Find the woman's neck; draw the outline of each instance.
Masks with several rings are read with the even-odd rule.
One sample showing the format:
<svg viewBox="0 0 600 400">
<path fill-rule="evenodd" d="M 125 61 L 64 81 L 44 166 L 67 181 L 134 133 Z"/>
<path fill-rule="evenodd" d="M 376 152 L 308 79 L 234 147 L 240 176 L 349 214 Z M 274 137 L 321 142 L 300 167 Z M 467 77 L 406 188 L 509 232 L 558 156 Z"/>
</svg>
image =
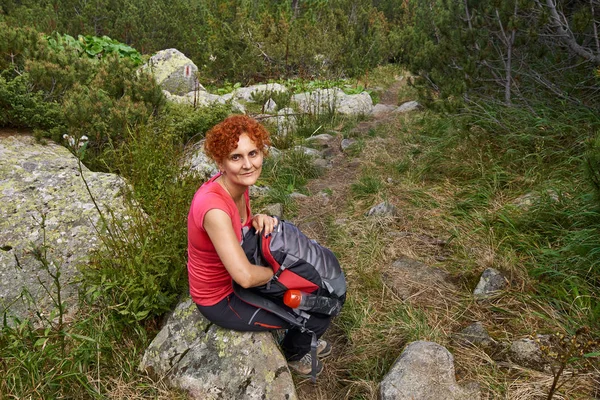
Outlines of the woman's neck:
<svg viewBox="0 0 600 400">
<path fill-rule="evenodd" d="M 221 185 L 229 194 L 232 198 L 236 204 L 241 202 L 246 188 L 241 186 L 236 185 L 229 182 L 225 175 L 221 175 L 217 180 Z"/>
</svg>

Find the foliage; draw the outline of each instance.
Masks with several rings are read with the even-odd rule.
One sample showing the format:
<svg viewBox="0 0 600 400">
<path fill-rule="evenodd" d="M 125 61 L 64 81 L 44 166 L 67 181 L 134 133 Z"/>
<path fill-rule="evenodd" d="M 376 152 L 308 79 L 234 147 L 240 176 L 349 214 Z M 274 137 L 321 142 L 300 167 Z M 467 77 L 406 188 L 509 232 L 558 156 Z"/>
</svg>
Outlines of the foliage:
<svg viewBox="0 0 600 400">
<path fill-rule="evenodd" d="M 128 58 L 121 58 L 118 52 L 124 50 L 113 42 L 105 44 L 107 48 L 113 45 L 115 53 L 110 52 L 100 59 L 82 57 L 78 51 L 73 51 L 67 40 L 58 35 L 45 36 L 25 28 L 13 28 L 1 23 L 2 27 L 0 37 L 0 54 L 13 56 L 0 58 L 0 65 L 3 69 L 0 79 L 0 89 L 3 95 L 0 101 L 0 122 L 2 126 L 36 129 L 39 135 L 60 142 L 65 134 L 78 138 L 85 135 L 91 139 L 88 155 L 90 165 L 99 166 L 95 160 L 112 140 L 122 140 L 122 134 L 128 126 L 145 122 L 163 106 L 164 99 L 161 91 L 151 76 L 137 71 L 136 62 Z"/>
<path fill-rule="evenodd" d="M 109 223 L 108 232 L 101 237 L 105 248 L 94 257 L 93 268 L 84 271 L 92 291 L 99 291 L 114 299 L 118 312 L 128 320 L 136 321 L 159 315 L 168 311 L 176 300 L 186 284 L 187 214 L 192 196 L 199 184 L 195 179 L 183 177 L 178 162 L 182 149 L 180 136 L 173 128 L 160 121 L 129 129 L 127 137 L 121 144 L 114 144 L 104 156 L 104 162 L 114 170 L 118 171 L 134 186 L 130 196 L 131 219 L 118 219 L 113 215 L 107 216 Z"/>
<path fill-rule="evenodd" d="M 597 53 L 593 31 L 597 28 L 595 20 L 589 17 L 594 2 L 572 3 L 560 0 L 551 8 L 545 2 L 525 2 L 517 0 L 498 2 L 492 0 L 455 2 L 440 0 L 427 3 L 416 1 L 406 1 L 401 23 L 395 26 L 389 38 L 398 50 L 396 57 L 409 65 L 411 71 L 422 77 L 421 85 L 433 89 L 433 93 L 422 91 L 423 97 L 431 102 L 441 99 L 445 101 L 444 106 L 454 109 L 465 101 L 494 100 L 509 105 L 516 102 L 526 104 L 533 99 L 542 101 L 551 96 L 573 104 L 593 106 L 597 101 L 593 72 L 600 59 L 592 55 Z M 557 28 L 554 22 L 559 20 L 562 28 Z M 558 19 L 551 15 L 555 12 Z"/>
<path fill-rule="evenodd" d="M 387 59 L 391 51 L 387 37 L 389 29 L 385 16 L 369 1 L 336 0 L 331 2 L 317 1 L 301 1 L 295 10 L 290 2 L 283 2 L 236 0 L 202 2 L 198 1 L 170 1 L 166 0 L 82 3 L 74 0 L 40 1 L 27 0 L 23 1 L 6 0 L 2 4 L 5 19 L 14 26 L 33 26 L 44 32 L 61 31 L 73 36 L 109 36 L 138 49 L 143 53 L 152 53 L 165 48 L 176 47 L 199 65 L 202 82 L 209 85 L 227 80 L 246 83 L 274 78 L 297 76 L 307 77 L 324 76 L 357 75 Z M 92 43 L 93 52 L 100 47 Z"/>
<path fill-rule="evenodd" d="M 227 105 L 216 104 L 209 106 L 196 108 L 187 104 L 181 104 L 169 103 L 161 116 L 163 123 L 175 132 L 181 139 L 181 143 L 185 144 L 194 139 L 202 138 L 207 131 L 231 113 L 231 107 Z"/>
<path fill-rule="evenodd" d="M 600 218 L 592 176 L 589 171 L 595 152 L 592 144 L 584 158 L 585 144 L 598 128 L 600 120 L 586 108 L 564 110 L 538 109 L 536 114 L 529 114 L 514 108 L 490 107 L 483 112 L 478 107 L 461 116 L 432 118 L 430 114 L 422 120 L 422 129 L 416 136 L 408 173 L 430 182 L 450 181 L 461 185 L 453 213 L 463 223 L 481 223 L 486 230 L 493 232 L 500 251 L 518 253 L 531 276 L 538 280 L 536 290 L 548 302 L 569 315 L 579 314 L 583 324 L 594 324 L 600 314 L 600 300 L 597 295 L 597 289 L 600 284 L 600 265 L 598 261 L 600 237 Z M 500 208 L 497 203 L 494 210 L 487 210 L 501 199 L 515 199 L 527 193 L 531 201 L 529 206 L 518 206 L 509 202 Z"/>
<path fill-rule="evenodd" d="M 107 36 L 98 37 L 89 35 L 78 35 L 77 39 L 67 34 L 60 35 L 56 34 L 52 35 L 45 35 L 44 37 L 48 42 L 48 46 L 53 50 L 57 52 L 73 49 L 77 51 L 80 57 L 85 55 L 93 59 L 99 59 L 107 55 L 114 54 L 131 59 L 134 66 L 140 66 L 143 62 L 142 57 L 140 53 L 132 47 L 114 40 Z"/>
</svg>

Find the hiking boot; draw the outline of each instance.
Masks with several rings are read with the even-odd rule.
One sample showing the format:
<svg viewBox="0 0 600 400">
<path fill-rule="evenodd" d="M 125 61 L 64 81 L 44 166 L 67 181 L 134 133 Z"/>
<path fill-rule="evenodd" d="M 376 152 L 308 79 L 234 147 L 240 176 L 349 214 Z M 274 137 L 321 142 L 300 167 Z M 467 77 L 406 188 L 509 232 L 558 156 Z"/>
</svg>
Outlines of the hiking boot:
<svg viewBox="0 0 600 400">
<path fill-rule="evenodd" d="M 300 377 L 309 378 L 311 377 L 312 365 L 312 358 L 310 352 L 305 355 L 299 360 L 295 361 L 288 361 L 288 367 L 295 373 Z M 316 373 L 316 377 L 321 373 L 323 369 L 323 365 L 321 361 L 317 360 Z"/>
<path fill-rule="evenodd" d="M 332 350 L 332 346 L 326 341 L 321 339 L 319 339 L 317 343 L 317 347 L 316 352 L 317 352 L 317 356 L 319 359 L 323 359 L 331 355 Z"/>
</svg>

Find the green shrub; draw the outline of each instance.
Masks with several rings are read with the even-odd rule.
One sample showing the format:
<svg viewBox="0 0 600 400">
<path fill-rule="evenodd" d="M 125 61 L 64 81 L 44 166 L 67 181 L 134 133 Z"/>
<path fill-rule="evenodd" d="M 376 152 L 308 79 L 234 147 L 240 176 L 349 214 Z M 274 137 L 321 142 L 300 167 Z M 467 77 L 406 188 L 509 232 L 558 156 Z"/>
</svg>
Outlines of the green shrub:
<svg viewBox="0 0 600 400">
<path fill-rule="evenodd" d="M 153 122 L 130 129 L 124 141 L 104 154 L 107 165 L 120 172 L 132 184 L 131 203 L 131 220 L 116 220 L 110 215 L 106 218 L 116 224 L 101 237 L 105 246 L 94 258 L 93 267 L 85 271 L 86 281 L 92 286 L 91 291 L 99 291 L 114 300 L 117 310 L 128 320 L 141 320 L 168 312 L 186 285 L 187 215 L 193 194 L 200 184 L 195 178 L 181 178 L 179 162 L 182 150 L 179 134 L 162 122 Z"/>
<path fill-rule="evenodd" d="M 47 101 L 43 91 L 34 91 L 27 72 L 8 81 L 0 75 L 0 126 L 9 126 L 17 128 L 29 128 L 60 131 L 65 123 L 60 105 L 56 102 L 52 101 Z"/>
<path fill-rule="evenodd" d="M 215 125 L 220 122 L 231 113 L 231 106 L 226 104 L 225 105 L 217 104 L 205 107 L 194 108 L 192 105 L 184 104 L 169 103 L 161 116 L 165 124 L 171 126 L 173 130 L 181 139 L 181 143 L 185 144 L 191 140 L 198 140 L 203 137 L 206 132 Z"/>
</svg>

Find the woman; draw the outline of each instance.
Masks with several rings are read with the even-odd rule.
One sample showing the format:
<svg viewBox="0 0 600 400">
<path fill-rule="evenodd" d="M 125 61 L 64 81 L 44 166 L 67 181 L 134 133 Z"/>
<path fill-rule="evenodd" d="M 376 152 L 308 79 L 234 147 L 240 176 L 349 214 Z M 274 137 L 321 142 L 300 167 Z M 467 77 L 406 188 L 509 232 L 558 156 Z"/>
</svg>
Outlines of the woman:
<svg viewBox="0 0 600 400">
<path fill-rule="evenodd" d="M 188 217 L 188 268 L 190 293 L 200 312 L 208 319 L 221 327 L 243 331 L 259 331 L 279 329 L 288 329 L 281 346 L 290 368 L 302 376 L 310 376 L 312 359 L 310 353 L 311 334 L 300 331 L 275 315 L 243 302 L 233 293 L 232 280 L 245 288 L 263 285 L 273 277 L 273 271 L 269 268 L 251 264 L 247 259 L 240 245 L 243 227 L 252 226 L 261 234 L 269 236 L 278 220 L 263 214 L 252 215 L 249 201 L 248 188 L 256 182 L 260 175 L 264 156 L 270 143 L 269 134 L 264 127 L 250 117 L 243 115 L 235 115 L 227 118 L 208 131 L 204 145 L 206 154 L 216 162 L 220 172 L 200 187 L 193 198 Z M 311 316 L 305 326 L 320 337 L 329 326 L 330 317 Z M 317 358 L 323 358 L 331 353 L 331 346 L 323 340 L 318 339 Z M 322 363 L 317 361 L 317 375 L 323 369 Z"/>
</svg>

